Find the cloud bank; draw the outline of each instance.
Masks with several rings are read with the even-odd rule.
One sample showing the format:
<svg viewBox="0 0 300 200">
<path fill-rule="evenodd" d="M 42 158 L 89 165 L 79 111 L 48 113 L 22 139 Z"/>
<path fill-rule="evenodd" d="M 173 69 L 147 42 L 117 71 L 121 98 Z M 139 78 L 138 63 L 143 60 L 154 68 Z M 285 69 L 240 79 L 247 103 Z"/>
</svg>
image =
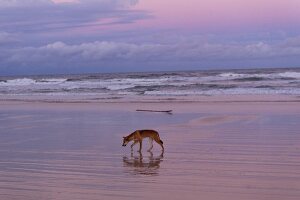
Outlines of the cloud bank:
<svg viewBox="0 0 300 200">
<path fill-rule="evenodd" d="M 175 43 L 162 44 L 158 43 L 131 43 L 104 41 L 98 41 L 87 43 L 83 43 L 75 45 L 58 42 L 51 43 L 40 47 L 25 47 L 11 50 L 0 60 L 0 66 L 6 66 L 10 67 L 19 66 L 23 71 L 33 66 L 40 66 L 36 70 L 40 71 L 44 70 L 40 63 L 43 63 L 48 69 L 60 67 L 62 72 L 65 66 L 68 66 L 70 70 L 74 69 L 76 72 L 77 67 L 92 67 L 97 71 L 101 71 L 102 68 L 113 66 L 117 66 L 115 70 L 120 71 L 130 65 L 138 66 L 134 69 L 140 72 L 142 67 L 138 63 L 146 63 L 151 64 L 160 63 L 161 67 L 168 66 L 170 62 L 175 63 L 187 63 L 191 65 L 196 65 L 201 66 L 208 62 L 218 64 L 219 62 L 232 63 L 237 61 L 254 60 L 258 61 L 262 59 L 266 59 L 275 60 L 281 57 L 297 58 L 300 57 L 300 37 L 295 37 L 287 39 L 276 44 L 270 44 L 262 42 L 250 43 L 242 45 L 236 44 L 209 43 L 202 40 L 198 41 L 193 41 L 179 40 Z"/>
</svg>

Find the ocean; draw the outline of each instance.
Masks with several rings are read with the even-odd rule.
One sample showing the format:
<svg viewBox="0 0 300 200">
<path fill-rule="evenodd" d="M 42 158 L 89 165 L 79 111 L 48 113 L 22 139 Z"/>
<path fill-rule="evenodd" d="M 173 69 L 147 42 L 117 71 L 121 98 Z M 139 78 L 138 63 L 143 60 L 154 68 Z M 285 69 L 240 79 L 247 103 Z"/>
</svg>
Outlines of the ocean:
<svg viewBox="0 0 300 200">
<path fill-rule="evenodd" d="M 0 91 L 1 99 L 11 99 L 34 98 L 36 97 L 48 99 L 71 99 L 89 100 L 96 99 L 120 99 L 132 96 L 141 97 L 171 97 L 175 98 L 184 96 L 223 95 L 270 95 L 274 94 L 287 95 L 300 95 L 300 68 L 293 68 L 291 69 L 261 69 L 239 70 L 218 70 L 196 71 L 158 72 L 126 73 L 94 74 L 68 75 L 55 75 L 10 77 L 0 77 Z"/>
</svg>

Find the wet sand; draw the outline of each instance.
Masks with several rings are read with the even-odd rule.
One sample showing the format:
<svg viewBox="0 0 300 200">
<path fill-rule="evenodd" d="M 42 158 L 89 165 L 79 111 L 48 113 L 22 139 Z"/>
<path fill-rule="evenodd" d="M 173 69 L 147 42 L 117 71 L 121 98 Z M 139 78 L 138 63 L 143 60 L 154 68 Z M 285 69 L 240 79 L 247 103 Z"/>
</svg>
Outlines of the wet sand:
<svg viewBox="0 0 300 200">
<path fill-rule="evenodd" d="M 265 200 L 300 199 L 300 102 L 277 101 L 259 102 L 214 102 L 131 103 L 60 103 L 12 102 L 0 102 L 0 200 L 57 199 L 61 200 L 126 199 L 191 199 L 230 200 L 252 199 Z M 162 154 L 158 145 L 154 144 L 154 150 L 150 153 L 146 151 L 148 146 L 145 140 L 142 154 L 121 146 L 122 137 L 137 129 L 158 129 L 165 146 L 166 151 Z M 172 109 L 174 114 L 136 112 L 135 109 Z"/>
</svg>

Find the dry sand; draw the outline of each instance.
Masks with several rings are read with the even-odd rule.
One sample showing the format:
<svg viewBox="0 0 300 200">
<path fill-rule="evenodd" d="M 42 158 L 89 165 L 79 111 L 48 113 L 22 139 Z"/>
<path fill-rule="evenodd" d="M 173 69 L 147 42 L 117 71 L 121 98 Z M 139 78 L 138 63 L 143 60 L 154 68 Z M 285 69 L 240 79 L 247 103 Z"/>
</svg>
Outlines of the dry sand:
<svg viewBox="0 0 300 200">
<path fill-rule="evenodd" d="M 296 101 L 221 101 L 192 102 L 116 103 L 46 103 L 9 101 L 0 103 L 0 200 L 8 200 L 57 199 L 61 200 L 124 199 L 176 199 L 239 200 L 248 199 L 265 200 L 300 199 L 300 103 Z M 147 144 L 144 145 L 144 150 L 141 155 L 135 151 L 131 153 L 129 147 L 123 148 L 121 144 L 122 136 L 141 128 L 151 128 L 159 131 L 166 150 L 162 155 L 159 146 L 155 145 L 152 153 L 146 152 Z M 172 109 L 174 114 L 136 112 L 135 109 Z"/>
</svg>

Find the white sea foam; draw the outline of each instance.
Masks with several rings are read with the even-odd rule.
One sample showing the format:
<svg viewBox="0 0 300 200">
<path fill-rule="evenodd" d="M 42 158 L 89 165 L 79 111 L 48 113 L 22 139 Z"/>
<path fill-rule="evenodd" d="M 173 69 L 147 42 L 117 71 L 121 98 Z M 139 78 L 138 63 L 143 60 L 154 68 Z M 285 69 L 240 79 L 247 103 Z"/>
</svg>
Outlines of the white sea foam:
<svg viewBox="0 0 300 200">
<path fill-rule="evenodd" d="M 1 85 L 8 86 L 25 86 L 35 84 L 36 82 L 35 80 L 27 78 L 22 78 L 18 79 L 14 79 L 8 80 L 4 82 L 0 82 Z"/>
<path fill-rule="evenodd" d="M 225 73 L 219 74 L 219 77 L 227 78 L 231 79 L 242 78 L 256 77 L 267 78 L 293 78 L 300 79 L 300 72 L 286 71 L 287 72 L 273 73 L 244 73 L 246 74 L 238 73 Z"/>
<path fill-rule="evenodd" d="M 293 78 L 300 79 L 300 72 L 282 72 L 284 73 L 279 73 L 278 76 L 282 77 Z"/>
<path fill-rule="evenodd" d="M 220 76 L 218 77 L 231 78 L 238 78 L 247 76 L 247 74 L 232 73 L 223 73 L 218 75 Z"/>
<path fill-rule="evenodd" d="M 67 81 L 67 79 L 61 78 L 49 78 L 45 79 L 42 79 L 37 82 L 38 83 L 55 83 L 59 84 L 60 83 L 65 83 L 63 82 Z"/>
<path fill-rule="evenodd" d="M 270 73 L 247 73 L 243 74 L 239 73 L 223 73 L 218 76 L 221 77 L 228 79 L 236 79 L 249 78 L 253 77 L 264 78 L 275 78 L 274 74 Z"/>
</svg>

